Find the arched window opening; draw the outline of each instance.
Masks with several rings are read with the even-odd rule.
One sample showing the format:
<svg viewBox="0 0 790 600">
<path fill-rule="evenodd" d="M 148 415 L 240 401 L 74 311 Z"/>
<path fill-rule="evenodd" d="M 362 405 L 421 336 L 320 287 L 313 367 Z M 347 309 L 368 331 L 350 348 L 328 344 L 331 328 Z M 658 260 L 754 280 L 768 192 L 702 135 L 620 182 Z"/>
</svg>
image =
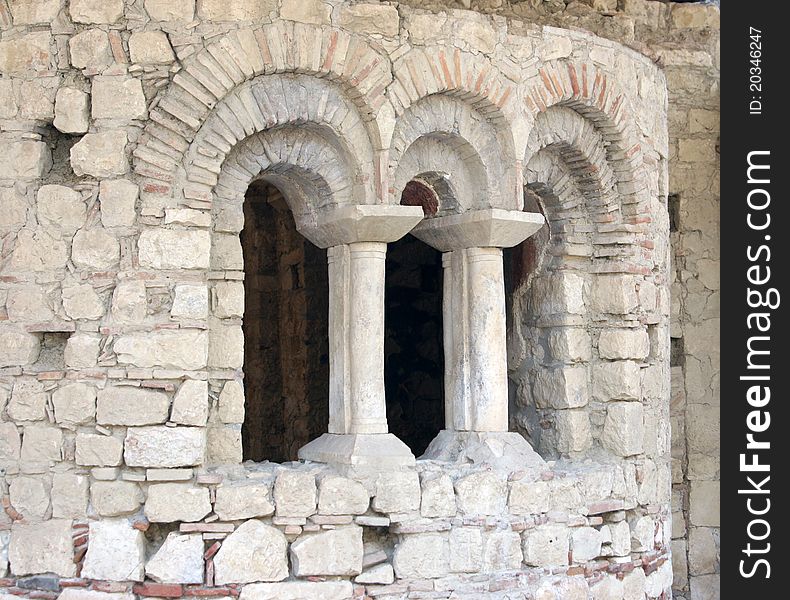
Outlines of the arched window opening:
<svg viewBox="0 0 790 600">
<path fill-rule="evenodd" d="M 329 386 L 328 307 L 328 284 L 326 251 L 315 246 L 297 231 L 292 214 L 282 194 L 275 186 L 258 180 L 251 185 L 245 197 L 244 208 L 245 223 L 241 236 L 245 270 L 245 310 L 243 322 L 245 353 L 244 361 L 246 413 L 242 431 L 244 460 L 284 462 L 297 459 L 298 449 L 327 431 Z"/>
</svg>

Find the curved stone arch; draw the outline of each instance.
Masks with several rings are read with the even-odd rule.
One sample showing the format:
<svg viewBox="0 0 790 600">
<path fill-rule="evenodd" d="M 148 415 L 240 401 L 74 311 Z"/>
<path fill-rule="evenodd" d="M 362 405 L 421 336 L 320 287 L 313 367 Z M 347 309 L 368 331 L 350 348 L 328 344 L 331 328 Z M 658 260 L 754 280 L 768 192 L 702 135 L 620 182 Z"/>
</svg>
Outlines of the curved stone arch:
<svg viewBox="0 0 790 600">
<path fill-rule="evenodd" d="M 241 84 L 257 76 L 278 73 L 300 73 L 334 81 L 354 104 L 375 147 L 381 147 L 379 127 L 375 117 L 387 102 L 385 91 L 392 81 L 390 59 L 361 37 L 338 29 L 284 21 L 279 21 L 258 28 L 237 30 L 228 33 L 184 61 L 183 68 L 175 75 L 171 84 L 153 100 L 149 113 L 151 120 L 134 152 L 135 159 L 134 170 L 143 179 L 143 189 L 156 193 L 169 193 L 179 181 L 179 172 L 185 155 L 201 127 L 220 101 Z"/>
</svg>

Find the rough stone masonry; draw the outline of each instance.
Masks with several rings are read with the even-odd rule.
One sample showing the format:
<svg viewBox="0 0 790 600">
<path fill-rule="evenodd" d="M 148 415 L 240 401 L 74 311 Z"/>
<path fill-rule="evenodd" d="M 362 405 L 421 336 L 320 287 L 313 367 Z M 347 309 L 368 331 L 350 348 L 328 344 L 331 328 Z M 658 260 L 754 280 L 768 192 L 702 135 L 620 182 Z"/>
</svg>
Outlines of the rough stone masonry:
<svg viewBox="0 0 790 600">
<path fill-rule="evenodd" d="M 139 597 L 352 598 L 670 598 L 674 574 L 677 596 L 718 598 L 718 396 L 717 101 L 717 8 L 652 2 L 484 2 L 462 9 L 444 2 L 359 3 L 313 0 L 1 0 L 0 5 L 0 463 L 4 512 L 0 513 L 0 587 L 6 596 L 70 600 L 132 600 Z M 359 469 L 335 459 L 347 450 L 323 447 L 307 461 L 283 464 L 241 462 L 245 399 L 241 230 L 244 193 L 259 178 L 280 189 L 301 233 L 330 254 L 331 302 L 347 294 L 357 315 L 378 319 L 375 290 L 353 285 L 352 271 L 374 280 L 383 271 L 386 243 L 412 230 L 445 255 L 445 293 L 464 306 L 498 307 L 497 285 L 484 294 L 483 281 L 501 281 L 503 246 L 500 223 L 520 212 L 543 213 L 548 224 L 531 238 L 539 260 L 509 298 L 506 356 L 479 318 L 445 324 L 445 357 L 469 356 L 483 387 L 508 370 L 511 398 L 485 395 L 478 403 L 459 375 L 447 404 L 455 412 L 425 460 L 409 456 L 386 429 L 379 396 L 340 378 L 327 434 L 355 442 L 350 455 L 379 458 Z M 334 329 L 333 359 L 370 376 L 377 336 L 355 336 L 351 321 Z M 428 182 L 438 198 L 438 213 L 428 218 L 400 204 L 401 192 L 410 181 Z M 505 435 L 508 430 L 534 446 L 540 457 Z"/>
</svg>

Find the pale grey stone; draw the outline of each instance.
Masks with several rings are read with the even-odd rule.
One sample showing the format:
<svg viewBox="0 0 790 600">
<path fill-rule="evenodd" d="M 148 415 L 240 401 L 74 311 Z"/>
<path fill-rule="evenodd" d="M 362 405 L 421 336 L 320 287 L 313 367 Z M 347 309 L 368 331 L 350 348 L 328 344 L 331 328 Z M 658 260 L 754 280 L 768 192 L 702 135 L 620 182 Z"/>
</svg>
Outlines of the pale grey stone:
<svg viewBox="0 0 790 600">
<path fill-rule="evenodd" d="M 119 128 L 95 133 L 87 133 L 70 149 L 70 158 L 73 171 L 78 176 L 88 175 L 98 178 L 106 178 L 124 175 L 129 170 L 129 163 L 126 155 L 127 133 Z"/>
<path fill-rule="evenodd" d="M 419 510 L 420 506 L 421 496 L 419 477 L 417 473 L 413 471 L 380 473 L 377 479 L 372 506 L 375 511 L 383 513 L 401 513 Z"/>
<path fill-rule="evenodd" d="M 29 365 L 35 362 L 39 356 L 40 346 L 40 342 L 37 336 L 15 328 L 11 326 L 0 324 L 0 367 L 17 366 L 22 366 Z"/>
<path fill-rule="evenodd" d="M 89 526 L 89 543 L 81 574 L 84 578 L 114 581 L 142 581 L 144 577 L 145 551 L 145 538 L 143 532 L 134 528 L 127 518 L 109 519 L 91 522 Z"/>
<path fill-rule="evenodd" d="M 550 502 L 550 489 L 548 484 L 544 481 L 538 481 L 520 480 L 511 482 L 508 503 L 510 512 L 517 515 L 523 515 L 541 513 L 546 513 L 551 509 Z"/>
<path fill-rule="evenodd" d="M 208 269 L 210 256 L 211 240 L 209 232 L 201 230 L 186 230 L 164 229 L 147 229 L 141 233 L 138 243 L 139 260 L 142 266 L 157 269 Z"/>
<path fill-rule="evenodd" d="M 630 456 L 641 453 L 643 449 L 644 434 L 643 415 L 643 408 L 641 403 L 633 402 L 614 402 L 608 404 L 601 441 L 604 446 L 619 456 Z"/>
<path fill-rule="evenodd" d="M 14 382 L 10 400 L 7 405 L 6 409 L 10 418 L 14 421 L 39 421 L 44 419 L 46 415 L 45 409 L 47 402 L 47 395 L 43 383 L 32 377 L 19 377 Z"/>
<path fill-rule="evenodd" d="M 362 571 L 363 546 L 362 537 L 362 528 L 355 525 L 350 525 L 314 534 L 303 535 L 290 545 L 291 566 L 296 577 L 318 576 L 350 576 L 359 575 Z"/>
<path fill-rule="evenodd" d="M 423 533 L 404 536 L 395 548 L 393 559 L 393 565 L 396 575 L 400 579 L 431 579 L 446 576 L 449 572 L 449 546 L 447 536 L 437 533 Z"/>
<path fill-rule="evenodd" d="M 107 425 L 126 425 L 130 426 L 151 425 L 167 422 L 168 418 L 170 405 L 170 399 L 164 392 L 127 386 L 110 386 L 98 392 L 97 399 L 97 423 Z"/>
<path fill-rule="evenodd" d="M 92 79 L 91 102 L 91 114 L 94 119 L 104 119 L 125 120 L 144 119 L 147 115 L 146 101 L 141 81 L 133 77 L 121 76 L 97 76 Z"/>
<path fill-rule="evenodd" d="M 218 410 L 219 419 L 224 423 L 244 423 L 245 409 L 244 391 L 241 382 L 234 380 L 230 380 L 225 382 L 219 397 Z"/>
<path fill-rule="evenodd" d="M 308 517 L 316 513 L 317 499 L 317 490 L 314 473 L 309 472 L 283 469 L 278 474 L 274 484 L 273 493 L 277 516 L 288 517 Z"/>
<path fill-rule="evenodd" d="M 61 87 L 56 93 L 54 109 L 55 113 L 53 124 L 60 132 L 71 134 L 79 134 L 88 132 L 90 119 L 89 110 L 89 95 L 75 88 Z"/>
<path fill-rule="evenodd" d="M 69 47 L 72 66 L 78 69 L 90 69 L 100 71 L 106 68 L 114 62 L 107 32 L 100 29 L 89 29 L 78 33 L 69 39 Z M 88 103 L 86 97 L 85 116 L 87 118 Z"/>
<path fill-rule="evenodd" d="M 175 318 L 196 319 L 196 320 L 205 319 L 208 314 L 208 288 L 204 285 L 181 284 L 175 286 L 175 291 L 174 298 L 171 310 L 171 316 Z"/>
<path fill-rule="evenodd" d="M 80 229 L 73 238 L 71 255 L 72 261 L 76 267 L 89 270 L 104 271 L 110 270 L 117 266 L 120 256 L 120 247 L 117 239 L 101 228 L 94 228 L 90 229 Z"/>
<path fill-rule="evenodd" d="M 323 478 L 320 482 L 318 497 L 318 514 L 333 515 L 352 515 L 363 514 L 367 511 L 370 500 L 368 492 L 361 483 L 344 477 L 331 476 Z"/>
<path fill-rule="evenodd" d="M 205 426 L 207 421 L 209 407 L 208 398 L 208 382 L 201 380 L 185 380 L 180 386 L 173 399 L 170 420 L 175 423 L 186 425 Z"/>
<path fill-rule="evenodd" d="M 90 487 L 90 498 L 93 509 L 100 515 L 106 517 L 118 516 L 131 514 L 137 511 L 145 499 L 138 483 L 127 481 L 94 481 Z"/>
<path fill-rule="evenodd" d="M 17 464 L 20 458 L 21 443 L 19 431 L 14 423 L 8 422 L 4 422 L 0 424 L 0 468 L 7 468 Z"/>
<path fill-rule="evenodd" d="M 571 539 L 571 546 L 573 561 L 577 563 L 583 563 L 597 558 L 601 553 L 602 537 L 600 532 L 594 528 L 590 527 L 580 527 L 572 530 Z"/>
<path fill-rule="evenodd" d="M 116 437 L 78 432 L 76 439 L 76 443 L 75 460 L 78 465 L 91 466 L 117 466 L 121 464 L 123 449 L 123 444 L 121 440 Z"/>
<path fill-rule="evenodd" d="M 364 584 L 373 584 L 388 585 L 393 583 L 395 579 L 393 566 L 388 563 L 381 563 L 367 569 L 353 580 L 357 583 Z"/>
<path fill-rule="evenodd" d="M 229 281 L 216 283 L 213 289 L 213 305 L 214 315 L 219 318 L 225 318 L 242 317 L 244 313 L 244 286 L 242 282 Z"/>
<path fill-rule="evenodd" d="M 433 474 L 423 473 L 421 476 L 421 495 L 420 510 L 421 516 L 429 518 L 438 518 L 455 516 L 456 512 L 456 505 L 455 494 L 451 478 L 446 474 Z"/>
<path fill-rule="evenodd" d="M 18 476 L 10 481 L 8 489 L 9 499 L 12 507 L 28 521 L 40 521 L 46 518 L 50 508 L 49 487 L 41 477 L 25 476 Z"/>
<path fill-rule="evenodd" d="M 124 5 L 123 0 L 70 0 L 69 11 L 72 20 L 77 23 L 86 23 L 109 24 L 115 23 L 123 16 L 124 10 Z"/>
<path fill-rule="evenodd" d="M 524 533 L 523 547 L 524 561 L 528 565 L 540 567 L 554 567 L 568 564 L 569 540 L 569 533 L 567 527 L 560 525 L 553 525 L 549 524 L 539 526 Z"/>
<path fill-rule="evenodd" d="M 179 521 L 192 522 L 200 520 L 211 512 L 212 508 L 209 495 L 209 491 L 207 487 L 196 486 L 190 483 L 164 483 L 149 485 L 147 499 L 145 505 L 145 515 L 152 522 L 175 522 Z"/>
<path fill-rule="evenodd" d="M 101 339 L 100 335 L 78 332 L 73 334 L 68 338 L 64 354 L 64 362 L 67 367 L 79 369 L 82 368 L 90 368 L 96 366 L 100 349 Z"/>
<path fill-rule="evenodd" d="M 72 383 L 56 389 L 52 395 L 52 401 L 54 408 L 55 418 L 58 423 L 87 424 L 95 419 L 96 409 L 96 388 L 83 383 Z"/>
<path fill-rule="evenodd" d="M 127 465 L 151 468 L 161 468 L 180 467 L 198 465 L 203 462 L 206 449 L 206 428 L 184 427 L 151 426 L 149 427 L 131 427 L 127 431 L 124 447 L 124 458 Z"/>
<path fill-rule="evenodd" d="M 63 519 L 53 519 L 42 523 L 28 524 L 15 523 L 12 527 L 8 555 L 11 571 L 16 576 L 32 575 L 46 573 L 53 573 L 61 577 L 74 577 L 76 573 L 76 565 L 73 560 L 72 521 Z"/>
<path fill-rule="evenodd" d="M 215 584 L 220 585 L 232 583 L 242 583 L 280 581 L 288 578 L 289 574 L 287 552 L 288 543 L 283 533 L 276 528 L 265 524 L 257 520 L 249 520 L 241 525 L 225 539 L 220 549 L 214 558 L 215 572 Z M 251 586 L 246 586 L 242 589 L 246 592 Z"/>
<path fill-rule="evenodd" d="M 166 330 L 145 334 L 129 334 L 118 337 L 115 342 L 113 348 L 120 364 L 129 364 L 143 368 L 156 366 L 168 368 L 188 370 L 198 370 L 206 367 L 208 354 L 208 336 L 207 332 L 200 330 L 181 329 L 176 331 Z"/>
<path fill-rule="evenodd" d="M 469 515 L 475 514 L 480 515 L 498 515 L 505 511 L 507 499 L 507 483 L 501 474 L 490 471 L 480 471 L 459 479 L 455 484 L 456 497 L 458 509 L 463 513 Z"/>
<path fill-rule="evenodd" d="M 523 558 L 520 533 L 510 530 L 490 531 L 485 535 L 482 562 L 482 572 L 489 573 L 520 570 Z"/>
<path fill-rule="evenodd" d="M 113 293 L 111 305 L 111 313 L 113 320 L 119 323 L 138 323 L 144 320 L 147 314 L 147 303 L 146 286 L 144 281 L 133 279 L 121 280 L 116 286 Z"/>
<path fill-rule="evenodd" d="M 62 291 L 62 302 L 64 310 L 71 319 L 77 320 L 81 319 L 94 320 L 101 318 L 105 312 L 105 308 L 104 303 L 91 284 L 86 283 L 64 287 Z M 73 334 L 76 336 L 85 334 Z"/>
<path fill-rule="evenodd" d="M 10 288 L 7 293 L 6 308 L 8 319 L 14 322 L 45 322 L 53 319 L 54 315 L 48 295 L 42 287 L 38 286 L 23 285 Z"/>
<path fill-rule="evenodd" d="M 139 192 L 138 186 L 127 179 L 118 179 L 114 180 L 101 180 L 99 187 L 99 197 L 101 204 L 101 220 L 104 227 L 125 227 L 134 225 L 136 214 L 136 204 Z"/>
<path fill-rule="evenodd" d="M 59 228 L 63 231 L 72 233 L 84 225 L 87 209 L 80 193 L 62 185 L 44 185 L 37 191 L 37 215 L 39 224 L 51 228 Z"/>
<path fill-rule="evenodd" d="M 44 465 L 61 461 L 62 457 L 63 434 L 59 428 L 46 425 L 31 424 L 25 426 L 20 456 L 22 463 Z"/>
<path fill-rule="evenodd" d="M 145 0 L 145 8 L 152 20 L 163 21 L 174 21 L 189 22 L 193 20 L 195 8 L 195 0 Z"/>
<path fill-rule="evenodd" d="M 347 600 L 353 596 L 353 584 L 349 581 L 327 581 L 323 582 L 303 581 L 291 581 L 279 583 L 257 583 L 243 586 L 240 600 L 304 600 L 308 598 L 312 600 Z"/>
<path fill-rule="evenodd" d="M 270 488 L 269 484 L 252 481 L 225 483 L 217 487 L 214 509 L 217 515 L 223 520 L 227 521 L 248 519 L 258 517 L 268 516 L 274 513 L 275 507 L 271 500 Z"/>
<path fill-rule="evenodd" d="M 53 518 L 74 519 L 85 519 L 87 509 L 89 488 L 89 477 L 78 473 L 53 473 L 51 494 L 52 514 Z"/>
<path fill-rule="evenodd" d="M 35 272 L 58 271 L 65 267 L 67 260 L 67 250 L 65 242 L 59 237 L 41 227 L 35 230 L 25 229 L 20 230 L 17 236 L 17 243 L 12 253 L 8 271 Z"/>
<path fill-rule="evenodd" d="M 202 584 L 204 575 L 204 565 L 203 561 L 204 545 L 201 534 L 182 535 L 171 531 L 163 544 L 149 560 L 144 569 L 147 577 L 161 583 L 194 584 Z"/>
<path fill-rule="evenodd" d="M 175 56 L 165 33 L 161 31 L 144 31 L 142 32 L 133 32 L 129 40 L 129 50 L 132 62 L 143 64 L 167 64 L 175 61 Z"/>
<path fill-rule="evenodd" d="M 483 539 L 481 529 L 474 527 L 454 527 L 451 531 L 449 537 L 449 562 L 450 570 L 455 573 L 475 573 L 481 570 L 483 559 Z"/>
</svg>

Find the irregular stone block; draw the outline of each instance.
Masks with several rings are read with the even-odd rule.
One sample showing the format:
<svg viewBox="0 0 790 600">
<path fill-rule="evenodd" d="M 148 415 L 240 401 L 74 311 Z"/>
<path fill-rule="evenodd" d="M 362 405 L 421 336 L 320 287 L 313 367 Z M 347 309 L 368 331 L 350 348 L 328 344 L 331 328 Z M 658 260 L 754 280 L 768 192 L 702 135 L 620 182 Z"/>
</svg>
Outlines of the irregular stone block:
<svg viewBox="0 0 790 600">
<path fill-rule="evenodd" d="M 0 468 L 6 468 L 16 465 L 20 458 L 21 443 L 19 432 L 15 423 L 8 422 L 4 422 L 0 424 Z"/>
<path fill-rule="evenodd" d="M 126 515 L 136 512 L 145 499 L 138 483 L 126 481 L 94 481 L 90 487 L 90 493 L 91 505 L 99 515 L 107 517 Z"/>
<path fill-rule="evenodd" d="M 7 291 L 6 308 L 8 319 L 14 322 L 45 322 L 53 319 L 54 315 L 48 295 L 40 286 L 23 285 L 13 287 Z"/>
<path fill-rule="evenodd" d="M 27 520 L 32 521 L 45 519 L 50 507 L 49 488 L 40 477 L 19 476 L 10 481 L 8 491 L 11 506 Z"/>
<path fill-rule="evenodd" d="M 43 185 L 37 193 L 37 216 L 40 224 L 51 228 L 59 228 L 65 232 L 73 232 L 84 225 L 87 209 L 80 193 L 64 186 L 58 185 Z"/>
<path fill-rule="evenodd" d="M 207 318 L 208 312 L 208 288 L 204 285 L 194 285 L 184 284 L 175 286 L 175 292 L 171 312 L 172 317 L 198 320 Z"/>
<path fill-rule="evenodd" d="M 126 154 L 127 135 L 125 131 L 120 129 L 102 131 L 98 133 L 87 133 L 70 149 L 70 159 L 73 171 L 78 176 L 88 175 L 98 178 L 109 178 L 124 175 L 129 169 L 129 164 Z"/>
<path fill-rule="evenodd" d="M 187 230 L 163 229 L 146 229 L 140 235 L 138 246 L 139 259 L 141 266 L 157 269 L 209 269 L 211 241 L 209 232 L 201 230 Z"/>
<path fill-rule="evenodd" d="M 129 40 L 129 50 L 132 62 L 142 64 L 167 64 L 175 61 L 175 56 L 165 33 L 161 31 L 144 31 L 142 32 L 133 32 Z"/>
<path fill-rule="evenodd" d="M 481 471 L 459 479 L 455 484 L 455 489 L 458 508 L 462 513 L 469 515 L 498 515 L 505 511 L 507 499 L 507 483 L 501 474 L 489 471 Z"/>
<path fill-rule="evenodd" d="M 69 12 L 73 21 L 77 23 L 86 23 L 109 24 L 115 23 L 123 16 L 124 8 L 123 0 L 70 0 L 69 8 Z"/>
<path fill-rule="evenodd" d="M 114 581 L 142 581 L 144 577 L 145 551 L 145 538 L 143 532 L 136 530 L 126 518 L 121 519 L 110 519 L 91 522 L 89 526 L 89 542 L 81 574 L 83 578 Z"/>
<path fill-rule="evenodd" d="M 74 264 L 79 268 L 97 271 L 104 271 L 109 270 L 117 266 L 120 256 L 120 247 L 117 239 L 102 228 L 94 228 L 90 229 L 80 229 L 73 238 L 71 259 Z"/>
<path fill-rule="evenodd" d="M 601 555 L 602 537 L 600 532 L 594 528 L 590 527 L 580 527 L 572 530 L 571 539 L 571 546 L 573 561 L 577 563 L 583 563 L 594 559 Z"/>
<path fill-rule="evenodd" d="M 475 573 L 480 571 L 483 558 L 483 542 L 482 533 L 479 528 L 469 527 L 456 527 L 451 530 L 449 537 L 450 570 L 455 573 Z"/>
<path fill-rule="evenodd" d="M 394 568 L 388 563 L 383 563 L 369 568 L 360 575 L 355 578 L 354 581 L 361 584 L 375 584 L 388 585 L 394 582 Z"/>
<path fill-rule="evenodd" d="M 488 532 L 485 536 L 482 560 L 482 573 L 493 573 L 503 571 L 512 571 L 521 569 L 523 557 L 521 545 L 521 538 L 518 532 L 510 530 Z"/>
<path fill-rule="evenodd" d="M 110 436 L 78 432 L 76 439 L 76 443 L 75 460 L 78 465 L 91 466 L 116 466 L 120 465 L 123 451 L 123 444 L 120 439 Z"/>
<path fill-rule="evenodd" d="M 208 396 L 208 382 L 200 380 L 186 380 L 180 386 L 173 399 L 170 421 L 184 425 L 205 426 L 207 421 L 209 407 Z"/>
<path fill-rule="evenodd" d="M 53 518 L 74 519 L 80 519 L 85 518 L 87 509 L 89 488 L 89 477 L 83 474 L 68 473 L 53 473 L 51 494 L 52 514 Z"/>
<path fill-rule="evenodd" d="M 562 453 L 578 452 L 582 452 L 588 449 L 592 444 L 592 434 L 589 416 L 585 410 L 561 410 L 556 412 L 555 417 L 555 425 L 557 433 L 557 450 Z"/>
<path fill-rule="evenodd" d="M 123 425 L 134 426 L 160 424 L 168 420 L 170 401 L 167 395 L 163 392 L 126 386 L 111 386 L 97 392 L 97 423 L 107 425 Z"/>
<path fill-rule="evenodd" d="M 55 114 L 53 124 L 58 130 L 64 133 L 75 134 L 80 134 L 88 131 L 90 118 L 89 113 L 89 98 L 88 94 L 77 89 L 64 87 L 58 89 L 55 99 Z"/>
<path fill-rule="evenodd" d="M 76 320 L 80 319 L 95 320 L 101 318 L 104 314 L 105 310 L 104 303 L 91 284 L 86 283 L 62 288 L 62 302 L 64 310 L 70 318 Z M 73 334 L 76 335 L 86 335 L 84 334 Z"/>
<path fill-rule="evenodd" d="M 372 506 L 375 511 L 383 513 L 401 513 L 419 510 L 421 497 L 420 483 L 418 473 L 411 471 L 404 472 L 393 472 L 383 473 L 378 476 Z"/>
<path fill-rule="evenodd" d="M 210 425 L 207 429 L 207 438 L 206 461 L 209 464 L 226 464 L 241 463 L 243 456 L 241 433 L 241 425 L 223 426 Z"/>
<path fill-rule="evenodd" d="M 550 504 L 550 489 L 548 484 L 543 481 L 536 481 L 520 480 L 511 482 L 508 503 L 510 512 L 517 515 L 522 515 L 542 513 L 546 513 L 551 509 Z"/>
<path fill-rule="evenodd" d="M 147 315 L 147 298 L 145 282 L 132 279 L 120 281 L 116 286 L 113 292 L 111 307 L 111 314 L 114 321 L 121 323 L 128 323 L 135 324 L 144 320 Z"/>
<path fill-rule="evenodd" d="M 548 339 L 548 344 L 552 357 L 556 360 L 568 363 L 587 361 L 591 358 L 591 342 L 589 334 L 585 329 L 579 328 L 562 327 L 550 329 Z"/>
<path fill-rule="evenodd" d="M 195 0 L 145 0 L 145 8 L 152 20 L 159 21 L 174 21 L 189 22 L 193 20 L 195 8 Z"/>
<path fill-rule="evenodd" d="M 189 584 L 202 584 L 204 575 L 204 564 L 203 560 L 204 544 L 201 534 L 182 535 L 171 531 L 163 544 L 149 560 L 145 568 L 146 576 L 160 583 Z"/>
<path fill-rule="evenodd" d="M 631 456 L 642 452 L 644 439 L 643 408 L 640 402 L 616 402 L 608 404 L 601 441 L 604 446 L 619 456 Z"/>
<path fill-rule="evenodd" d="M 44 419 L 46 415 L 45 407 L 47 402 L 47 395 L 44 389 L 43 383 L 32 377 L 20 377 L 14 381 L 10 400 L 7 405 L 6 409 L 10 418 L 14 421 L 39 421 Z"/>
<path fill-rule="evenodd" d="M 96 366 L 101 342 L 101 336 L 94 334 L 84 333 L 79 332 L 71 335 L 67 341 L 64 353 L 64 361 L 66 366 L 70 368 L 90 368 Z"/>
<path fill-rule="evenodd" d="M 152 468 L 164 468 L 190 466 L 202 464 L 206 448 L 206 432 L 204 428 L 184 427 L 149 426 L 150 427 L 128 428 L 124 446 L 124 458 L 127 465 Z"/>
<path fill-rule="evenodd" d="M 720 481 L 692 481 L 691 485 L 690 500 L 689 504 L 690 508 L 689 514 L 691 523 L 696 526 L 711 527 L 720 527 Z"/>
<path fill-rule="evenodd" d="M 10 40 L 0 41 L 0 73 L 7 75 L 23 75 L 27 73 L 49 70 L 52 60 L 52 36 L 48 30 L 28 33 Z"/>
<path fill-rule="evenodd" d="M 568 564 L 569 541 L 568 528 L 561 525 L 541 525 L 525 532 L 523 546 L 524 562 L 530 566 L 545 567 L 554 567 Z"/>
<path fill-rule="evenodd" d="M 200 0 L 197 7 L 199 18 L 208 21 L 266 21 L 269 14 L 277 7 L 275 0 L 261 0 L 253 2 L 246 0 Z"/>
<path fill-rule="evenodd" d="M 72 66 L 78 69 L 90 69 L 96 71 L 101 71 L 113 64 L 114 60 L 107 32 L 100 29 L 90 29 L 78 33 L 69 39 L 69 47 Z M 86 102 L 86 111 L 88 107 Z"/>
<path fill-rule="evenodd" d="M 421 477 L 421 487 L 422 491 L 421 495 L 420 510 L 421 516 L 428 518 L 438 518 L 455 516 L 457 510 L 456 505 L 455 494 L 452 480 L 447 474 L 441 474 L 432 476 L 427 473 L 423 473 Z"/>
<path fill-rule="evenodd" d="M 243 423 L 245 415 L 244 396 L 244 391 L 241 382 L 234 380 L 230 380 L 225 383 L 219 396 L 218 411 L 219 419 L 224 423 Z"/>
<path fill-rule="evenodd" d="M 598 275 L 593 281 L 591 300 L 591 308 L 596 312 L 622 315 L 632 312 L 637 308 L 639 304 L 634 276 L 629 275 Z"/>
<path fill-rule="evenodd" d="M 13 16 L 14 25 L 35 25 L 48 24 L 56 18 L 61 8 L 61 0 L 13 0 L 10 4 L 11 12 Z"/>
<path fill-rule="evenodd" d="M 242 282 L 229 281 L 216 283 L 213 289 L 213 306 L 214 316 L 221 318 L 232 318 L 236 317 L 241 318 L 244 313 L 244 286 Z"/>
<path fill-rule="evenodd" d="M 46 425 L 27 425 L 24 429 L 23 438 L 20 457 L 22 462 L 39 465 L 45 465 L 49 463 L 58 462 L 62 460 L 62 447 L 63 437 L 62 432 L 59 428 Z"/>
<path fill-rule="evenodd" d="M 177 331 L 167 330 L 141 334 L 129 334 L 118 337 L 114 344 L 113 348 L 120 364 L 129 364 L 144 368 L 158 366 L 168 368 L 188 370 L 199 370 L 205 368 L 207 364 L 208 348 L 208 335 L 206 331 L 182 329 Z"/>
<path fill-rule="evenodd" d="M 317 490 L 314 473 L 308 472 L 284 469 L 279 472 L 275 481 L 273 492 L 277 516 L 288 517 L 308 517 L 315 514 L 317 502 Z"/>
<path fill-rule="evenodd" d="M 226 538 L 214 558 L 215 574 L 215 584 L 243 583 L 275 581 L 281 581 L 289 577 L 287 550 L 287 540 L 280 530 L 256 520 L 251 520 L 245 522 Z M 251 586 L 244 586 L 243 591 L 249 595 L 247 591 Z"/>
<path fill-rule="evenodd" d="M 370 34 L 378 34 L 390 37 L 398 35 L 400 18 L 396 6 L 368 3 L 366 4 L 356 4 L 342 7 L 340 18 L 342 27 L 347 30 Z"/>
<path fill-rule="evenodd" d="M 6 231 L 17 230 L 27 222 L 28 204 L 26 197 L 18 192 L 13 188 L 0 188 L 0 203 L 4 208 L 0 213 L 0 229 Z M 0 90 L 2 90 L 2 84 L 0 84 Z M 0 98 L 0 104 L 4 101 Z"/>
<path fill-rule="evenodd" d="M 425 533 L 404 536 L 400 542 L 396 545 L 393 558 L 393 566 L 398 579 L 428 579 L 446 576 L 449 572 L 449 545 L 447 537 L 438 533 Z"/>
<path fill-rule="evenodd" d="M 263 483 L 252 482 L 225 484 L 218 486 L 216 490 L 216 498 L 214 510 L 221 519 L 226 521 L 250 519 L 250 518 L 268 516 L 274 513 L 275 508 L 270 498 L 270 485 Z"/>
<path fill-rule="evenodd" d="M 99 197 L 101 205 L 101 222 L 106 227 L 122 227 L 131 226 L 135 223 L 136 213 L 135 208 L 138 197 L 139 190 L 137 185 L 127 179 L 119 179 L 115 180 L 104 180 L 99 183 Z"/>
<path fill-rule="evenodd" d="M 96 388 L 82 383 L 72 383 L 59 388 L 53 392 L 52 398 L 55 414 L 55 418 L 58 423 L 85 424 L 90 423 L 95 418 L 96 410 Z"/>
<path fill-rule="evenodd" d="M 587 368 L 582 366 L 564 367 L 552 369 L 542 369 L 538 371 L 533 390 L 533 394 L 537 406 L 541 408 L 553 408 L 560 409 L 585 407 L 589 401 L 588 390 L 588 381 Z"/>
<path fill-rule="evenodd" d="M 623 359 L 645 359 L 649 355 L 650 347 L 649 337 L 646 331 L 638 329 L 611 329 L 602 331 L 600 335 L 598 344 L 599 354 L 601 358 L 614 360 Z"/>
<path fill-rule="evenodd" d="M 328 581 L 324 582 L 302 581 L 290 581 L 281 583 L 257 583 L 243 587 L 240 598 L 242 600 L 304 600 L 308 598 L 312 600 L 346 600 L 353 595 L 353 584 L 349 581 Z"/>
<path fill-rule="evenodd" d="M 244 357 L 244 336 L 241 326 L 235 325 L 222 325 L 220 321 L 212 320 L 209 331 L 211 342 L 209 349 L 208 363 L 210 367 L 221 369 L 237 369 L 243 367 Z"/>
<path fill-rule="evenodd" d="M 593 366 L 593 398 L 604 403 L 613 400 L 641 400 L 641 369 L 635 361 L 618 361 L 600 363 Z"/>
<path fill-rule="evenodd" d="M 0 324 L 0 367 L 17 366 L 24 366 L 32 364 L 38 359 L 40 348 L 40 341 L 38 337 L 25 331 L 16 329 L 12 326 Z"/>
<path fill-rule="evenodd" d="M 198 521 L 210 513 L 212 509 L 208 488 L 196 486 L 190 483 L 163 483 L 149 486 L 145 509 L 146 517 L 152 522 L 175 522 L 179 521 L 190 522 Z"/>
<path fill-rule="evenodd" d="M 325 25 L 330 23 L 331 6 L 319 0 L 283 0 L 280 11 L 281 18 L 298 22 L 319 25 Z"/>
<path fill-rule="evenodd" d="M 135 595 L 131 593 L 115 592 L 102 592 L 78 587 L 76 588 L 64 588 L 56 600 L 135 600 Z"/>
<path fill-rule="evenodd" d="M 317 576 L 351 576 L 360 574 L 362 570 L 363 547 L 362 536 L 362 528 L 352 525 L 331 530 L 327 530 L 317 534 L 303 535 L 290 545 L 291 564 L 296 577 Z"/>
<path fill-rule="evenodd" d="M 138 78 L 123 76 L 95 76 L 92 81 L 91 97 L 92 118 L 97 119 L 131 120 L 147 118 L 147 105 L 141 82 Z"/>
<path fill-rule="evenodd" d="M 8 141 L 4 140 L 0 147 L 0 161 L 4 166 L 4 177 L 13 180 L 33 180 L 43 177 L 52 168 L 52 159 L 50 150 L 44 142 L 32 140 Z"/>
<path fill-rule="evenodd" d="M 363 514 L 367 511 L 370 500 L 368 492 L 361 483 L 344 477 L 330 476 L 322 479 L 319 486 L 318 505 L 318 514 L 333 515 L 354 515 Z"/>
<path fill-rule="evenodd" d="M 42 523 L 30 524 L 12 524 L 10 542 L 8 552 L 11 573 L 16 576 L 21 576 L 48 573 L 53 573 L 61 577 L 74 577 L 76 573 L 76 565 L 73 560 L 72 525 L 70 520 L 53 519 Z"/>
</svg>

